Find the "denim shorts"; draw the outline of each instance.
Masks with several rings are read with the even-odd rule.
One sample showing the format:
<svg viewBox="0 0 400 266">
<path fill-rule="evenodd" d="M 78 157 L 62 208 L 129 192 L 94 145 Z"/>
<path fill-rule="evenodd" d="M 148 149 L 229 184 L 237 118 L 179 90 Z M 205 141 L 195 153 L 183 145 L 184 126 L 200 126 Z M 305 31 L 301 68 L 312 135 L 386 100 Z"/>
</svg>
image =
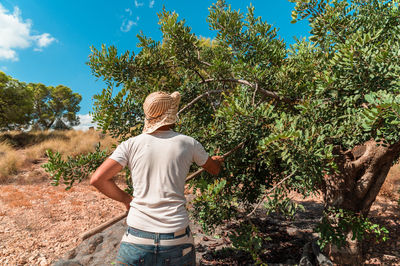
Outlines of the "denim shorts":
<svg viewBox="0 0 400 266">
<path fill-rule="evenodd" d="M 185 266 L 195 266 L 195 250 L 193 244 L 187 243 L 179 245 L 170 245 L 166 246 L 157 244 L 160 239 L 172 239 L 171 234 L 157 234 L 134 229 L 129 230 L 129 227 L 127 233 L 131 233 L 137 237 L 151 238 L 154 237 L 155 243 L 154 245 L 147 245 L 123 242 L 122 241 L 116 259 L 116 265 L 145 265 L 154 266 L 158 265 Z"/>
</svg>

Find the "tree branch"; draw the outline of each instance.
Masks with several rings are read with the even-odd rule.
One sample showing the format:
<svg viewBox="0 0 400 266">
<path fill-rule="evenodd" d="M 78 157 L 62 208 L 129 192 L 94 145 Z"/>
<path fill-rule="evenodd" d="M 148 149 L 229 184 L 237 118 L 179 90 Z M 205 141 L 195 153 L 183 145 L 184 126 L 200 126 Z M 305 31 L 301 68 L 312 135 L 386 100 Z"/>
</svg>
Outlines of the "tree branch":
<svg viewBox="0 0 400 266">
<path fill-rule="evenodd" d="M 223 82 L 233 82 L 245 85 L 257 90 L 264 95 L 270 98 L 271 98 L 288 103 L 292 103 L 295 101 L 294 100 L 287 98 L 279 96 L 277 93 L 270 91 L 264 89 L 259 87 L 255 84 L 253 84 L 246 80 L 240 79 L 236 79 L 233 78 L 229 79 L 207 79 L 203 82 L 201 83 Z"/>
<path fill-rule="evenodd" d="M 210 67 L 211 66 L 213 66 L 209 63 L 201 60 L 200 51 L 196 45 L 194 43 L 194 45 L 196 49 L 197 54 L 197 58 L 199 62 Z"/>
<path fill-rule="evenodd" d="M 244 141 L 240 143 L 231 150 L 222 155 L 223 158 L 225 158 L 229 156 L 237 150 L 241 148 L 242 148 L 246 141 Z M 186 177 L 185 182 L 186 182 L 194 178 L 206 170 L 203 168 L 201 168 L 197 170 L 197 171 Z"/>
<path fill-rule="evenodd" d="M 297 171 L 294 171 L 294 172 L 284 178 L 280 181 L 273 187 L 265 192 L 264 195 L 266 195 L 273 191 L 274 190 L 284 182 L 288 179 L 292 177 L 295 173 Z M 248 217 L 250 217 L 258 208 L 261 204 L 267 197 L 268 196 L 264 196 L 257 204 L 254 208 L 247 216 Z"/>
<path fill-rule="evenodd" d="M 191 107 L 197 102 L 202 99 L 202 98 L 206 96 L 210 96 L 210 94 L 219 93 L 223 91 L 224 90 L 212 90 L 207 92 L 206 92 L 200 95 L 195 98 L 190 102 L 178 111 L 177 116 L 179 116 L 182 112 Z"/>
<path fill-rule="evenodd" d="M 356 170 L 360 169 L 367 161 L 371 159 L 370 157 L 370 153 L 372 149 L 372 145 L 370 143 L 366 143 L 366 149 L 365 151 L 360 158 L 359 157 L 356 161 L 350 162 L 350 167 Z"/>
<path fill-rule="evenodd" d="M 252 98 L 252 105 L 255 105 L 255 101 L 256 95 L 258 91 L 258 85 L 256 82 L 256 88 L 254 90 Z"/>
<path fill-rule="evenodd" d="M 194 68 L 192 70 L 199 76 L 203 83 L 205 81 L 204 77 Z"/>
</svg>

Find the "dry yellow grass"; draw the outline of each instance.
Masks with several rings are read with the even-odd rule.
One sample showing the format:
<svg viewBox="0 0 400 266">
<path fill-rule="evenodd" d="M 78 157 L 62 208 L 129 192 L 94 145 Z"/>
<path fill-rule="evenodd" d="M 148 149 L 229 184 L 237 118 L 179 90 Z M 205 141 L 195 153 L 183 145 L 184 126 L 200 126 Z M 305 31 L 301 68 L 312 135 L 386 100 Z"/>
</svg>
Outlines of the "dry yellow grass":
<svg viewBox="0 0 400 266">
<path fill-rule="evenodd" d="M 39 159 L 44 157 L 47 149 L 49 149 L 55 152 L 56 151 L 60 152 L 65 159 L 68 156 L 76 156 L 81 154 L 85 154 L 94 151 L 96 146 L 100 141 L 102 150 L 106 148 L 110 151 L 112 144 L 118 143 L 109 136 L 105 136 L 100 133 L 96 131 L 88 131 L 84 132 L 71 130 L 72 131 L 64 131 L 64 138 L 49 138 L 49 139 L 37 144 L 30 147 L 25 150 L 26 155 L 26 159 L 32 162 Z"/>
<path fill-rule="evenodd" d="M 4 182 L 6 180 L 12 175 L 17 173 L 19 169 L 23 166 L 24 162 L 24 161 L 25 160 L 21 159 L 21 155 L 14 149 L 13 149 L 11 145 L 6 142 L 1 142 L 0 145 L 0 182 Z"/>
<path fill-rule="evenodd" d="M 75 156 L 88 153 L 94 151 L 97 144 L 100 142 L 100 148 L 111 150 L 113 144 L 117 144 L 117 141 L 113 139 L 109 136 L 93 130 L 85 131 L 79 131 L 72 130 L 68 131 L 56 131 L 24 132 L 7 132 L 0 135 L 0 149 L 0 183 L 10 180 L 10 177 L 16 174 L 25 167 L 39 162 L 46 157 L 46 150 L 50 149 L 54 152 L 59 151 L 64 159 L 68 156 Z M 28 178 L 30 175 L 26 175 Z"/>
</svg>

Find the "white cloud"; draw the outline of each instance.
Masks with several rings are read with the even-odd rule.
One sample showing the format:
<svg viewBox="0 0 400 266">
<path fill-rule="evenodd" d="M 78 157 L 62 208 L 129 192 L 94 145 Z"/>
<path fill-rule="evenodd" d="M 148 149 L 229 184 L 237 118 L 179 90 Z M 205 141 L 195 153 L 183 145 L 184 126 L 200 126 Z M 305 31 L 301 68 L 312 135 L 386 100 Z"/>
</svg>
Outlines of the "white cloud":
<svg viewBox="0 0 400 266">
<path fill-rule="evenodd" d="M 93 119 L 91 115 L 89 114 L 86 114 L 82 115 L 78 115 L 78 116 L 80 119 L 80 124 L 77 126 L 72 127 L 76 130 L 87 130 L 91 127 L 93 127 L 97 128 L 97 123 L 93 123 L 92 120 Z"/>
<path fill-rule="evenodd" d="M 18 7 L 14 7 L 13 14 L 9 11 L 0 3 L 0 60 L 9 60 L 16 61 L 18 60 L 18 56 L 15 50 L 18 49 L 25 49 L 34 46 L 35 50 L 44 48 L 50 45 L 53 42 L 57 40 L 48 33 L 45 33 L 37 35 L 32 34 L 31 30 L 32 26 L 32 21 L 28 19 L 24 20 L 22 19 L 20 10 Z"/>
<path fill-rule="evenodd" d="M 125 12 L 129 13 L 130 17 L 132 14 L 132 10 L 130 8 L 126 8 L 125 11 Z"/>
<path fill-rule="evenodd" d="M 136 21 L 134 21 L 130 19 L 126 19 L 126 18 L 124 19 L 120 28 L 121 31 L 124 32 L 129 32 L 133 26 L 137 26 L 138 25 L 139 17 L 138 15 L 136 18 Z"/>
<path fill-rule="evenodd" d="M 136 0 L 134 0 L 135 5 L 136 7 L 140 7 L 144 5 L 144 3 L 142 2 L 140 2 Z"/>
<path fill-rule="evenodd" d="M 149 8 L 153 8 L 154 4 L 155 4 L 155 0 L 151 0 L 149 3 Z"/>
<path fill-rule="evenodd" d="M 0 47 L 0 60 L 4 59 L 13 61 L 17 61 L 18 59 L 16 52 L 8 48 L 6 48 Z"/>
<path fill-rule="evenodd" d="M 120 28 L 121 31 L 124 32 L 129 32 L 131 30 L 132 26 L 137 25 L 137 22 L 131 21 L 133 20 L 124 19 L 122 24 Z"/>
<path fill-rule="evenodd" d="M 49 33 L 45 33 L 34 37 L 37 41 L 37 45 L 41 48 L 46 47 L 56 40 L 54 37 L 52 37 Z"/>
</svg>

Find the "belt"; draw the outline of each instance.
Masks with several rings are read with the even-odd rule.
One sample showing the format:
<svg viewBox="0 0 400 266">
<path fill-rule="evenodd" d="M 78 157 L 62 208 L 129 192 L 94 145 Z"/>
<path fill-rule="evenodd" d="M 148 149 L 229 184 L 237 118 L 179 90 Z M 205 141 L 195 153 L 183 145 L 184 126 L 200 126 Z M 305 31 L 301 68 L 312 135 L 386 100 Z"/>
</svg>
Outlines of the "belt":
<svg viewBox="0 0 400 266">
<path fill-rule="evenodd" d="M 194 240 L 190 230 L 189 226 L 186 228 L 173 233 L 157 233 L 140 230 L 135 228 L 129 227 L 127 231 L 122 238 L 122 242 L 125 242 L 134 244 L 153 245 L 157 245 L 168 246 L 186 244 L 194 244 Z"/>
</svg>

